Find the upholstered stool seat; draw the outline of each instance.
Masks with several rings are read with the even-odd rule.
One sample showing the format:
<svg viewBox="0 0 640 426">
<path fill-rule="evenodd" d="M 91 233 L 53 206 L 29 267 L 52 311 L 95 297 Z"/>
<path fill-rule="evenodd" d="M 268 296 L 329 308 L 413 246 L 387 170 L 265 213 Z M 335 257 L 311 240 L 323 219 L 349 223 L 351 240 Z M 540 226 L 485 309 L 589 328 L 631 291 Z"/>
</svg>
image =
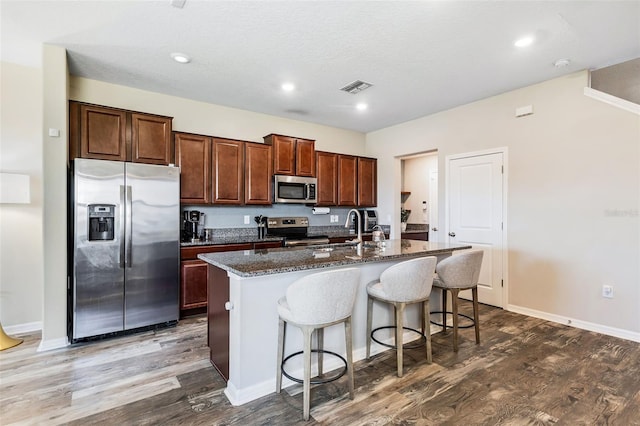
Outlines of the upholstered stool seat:
<svg viewBox="0 0 640 426">
<path fill-rule="evenodd" d="M 310 385 L 337 379 L 346 372 L 348 376 L 349 397 L 353 399 L 354 390 L 352 346 L 351 318 L 360 277 L 360 269 L 349 268 L 337 270 L 325 271 L 306 276 L 296 281 L 289 286 L 284 297 L 278 301 L 279 326 L 277 362 L 276 391 L 280 393 L 282 385 L 282 375 L 303 384 L 303 418 L 308 421 L 310 412 Z M 328 379 L 311 380 L 311 353 L 317 353 L 318 376 L 323 376 L 323 353 L 338 356 L 346 365 L 342 372 Z M 339 355 L 324 349 L 324 328 L 344 322 L 345 330 L 346 360 Z M 303 350 L 284 357 L 284 349 L 287 323 L 299 327 L 303 335 Z M 303 379 L 297 379 L 285 372 L 283 365 L 288 359 L 299 354 L 303 354 Z M 313 332 L 317 332 L 318 348 L 314 350 L 310 349 Z"/>
<path fill-rule="evenodd" d="M 396 264 L 383 271 L 379 280 L 370 282 L 367 286 L 368 299 L 367 314 L 367 338 L 366 357 L 370 357 L 371 340 L 389 347 L 396 349 L 397 363 L 397 377 L 403 377 L 403 336 L 404 330 L 410 330 L 420 334 L 426 348 L 426 359 L 430 364 L 432 360 L 429 312 L 428 305 L 437 257 L 421 257 Z M 395 314 L 395 322 L 394 326 L 379 327 L 372 331 L 372 316 L 374 300 L 393 305 Z M 414 303 L 420 303 L 422 308 L 421 332 L 403 326 L 405 306 Z M 374 338 L 374 333 L 383 328 L 395 328 L 395 345 L 390 345 L 385 344 Z"/>
<path fill-rule="evenodd" d="M 477 250 L 455 255 L 442 260 L 436 267 L 436 276 L 433 282 L 433 286 L 442 290 L 442 311 L 435 311 L 431 313 L 442 313 L 442 322 L 443 332 L 446 332 L 447 322 L 447 314 L 451 314 L 453 323 L 453 346 L 454 352 L 458 352 L 458 339 L 459 317 L 471 318 L 458 312 L 458 297 L 460 291 L 470 289 L 472 292 L 473 310 L 473 324 L 475 331 L 476 344 L 480 343 L 478 311 L 478 296 L 477 287 L 480 271 L 482 265 L 483 251 Z M 452 298 L 452 311 L 447 311 L 447 291 L 451 292 Z"/>
</svg>

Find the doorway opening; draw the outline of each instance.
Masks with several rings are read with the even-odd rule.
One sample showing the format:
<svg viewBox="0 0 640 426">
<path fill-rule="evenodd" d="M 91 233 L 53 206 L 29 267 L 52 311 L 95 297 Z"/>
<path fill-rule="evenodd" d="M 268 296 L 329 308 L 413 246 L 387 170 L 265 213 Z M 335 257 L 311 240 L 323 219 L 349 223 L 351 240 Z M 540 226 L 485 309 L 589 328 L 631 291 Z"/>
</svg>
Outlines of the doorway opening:
<svg viewBox="0 0 640 426">
<path fill-rule="evenodd" d="M 401 224 L 401 238 L 432 241 L 438 241 L 438 167 L 438 151 L 434 150 L 400 157 L 401 163 L 401 212 L 400 216 Z"/>
</svg>

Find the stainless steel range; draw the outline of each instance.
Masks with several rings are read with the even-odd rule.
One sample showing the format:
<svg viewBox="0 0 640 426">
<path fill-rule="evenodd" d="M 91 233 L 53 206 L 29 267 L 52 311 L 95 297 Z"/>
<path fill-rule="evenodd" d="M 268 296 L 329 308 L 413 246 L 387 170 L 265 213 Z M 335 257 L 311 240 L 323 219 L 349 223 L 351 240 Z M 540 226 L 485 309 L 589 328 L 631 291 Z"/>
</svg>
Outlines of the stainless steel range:
<svg viewBox="0 0 640 426">
<path fill-rule="evenodd" d="M 329 240 L 328 236 L 320 235 L 309 236 L 308 231 L 309 221 L 307 217 L 269 217 L 267 220 L 267 235 L 279 237 L 284 237 L 284 246 L 287 247 L 328 244 Z"/>
</svg>

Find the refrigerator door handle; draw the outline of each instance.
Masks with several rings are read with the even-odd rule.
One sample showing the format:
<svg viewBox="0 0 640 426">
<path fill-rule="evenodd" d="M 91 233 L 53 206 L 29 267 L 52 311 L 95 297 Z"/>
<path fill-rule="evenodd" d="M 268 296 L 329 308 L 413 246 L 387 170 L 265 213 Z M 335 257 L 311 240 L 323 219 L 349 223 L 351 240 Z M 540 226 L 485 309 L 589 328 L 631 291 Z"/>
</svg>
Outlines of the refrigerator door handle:
<svg viewBox="0 0 640 426">
<path fill-rule="evenodd" d="M 132 267 L 132 186 L 126 186 L 126 204 L 125 208 L 126 214 L 126 243 L 125 247 L 126 261 L 127 266 L 130 268 Z"/>
<path fill-rule="evenodd" d="M 125 238 L 126 234 L 125 229 L 125 193 L 126 191 L 125 186 L 121 185 L 119 186 L 120 192 L 119 219 L 120 238 L 119 255 L 119 264 L 120 268 L 126 268 L 126 260 Z"/>
</svg>

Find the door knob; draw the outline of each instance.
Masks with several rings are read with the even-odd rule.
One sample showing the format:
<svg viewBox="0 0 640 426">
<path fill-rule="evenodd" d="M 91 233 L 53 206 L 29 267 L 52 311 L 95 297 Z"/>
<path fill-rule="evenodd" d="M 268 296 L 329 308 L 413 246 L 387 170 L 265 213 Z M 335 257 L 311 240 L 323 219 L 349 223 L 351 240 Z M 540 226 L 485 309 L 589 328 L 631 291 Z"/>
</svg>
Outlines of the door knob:
<svg viewBox="0 0 640 426">
<path fill-rule="evenodd" d="M 450 232 L 447 234 L 451 237 L 455 237 L 456 236 L 455 232 Z"/>
</svg>

